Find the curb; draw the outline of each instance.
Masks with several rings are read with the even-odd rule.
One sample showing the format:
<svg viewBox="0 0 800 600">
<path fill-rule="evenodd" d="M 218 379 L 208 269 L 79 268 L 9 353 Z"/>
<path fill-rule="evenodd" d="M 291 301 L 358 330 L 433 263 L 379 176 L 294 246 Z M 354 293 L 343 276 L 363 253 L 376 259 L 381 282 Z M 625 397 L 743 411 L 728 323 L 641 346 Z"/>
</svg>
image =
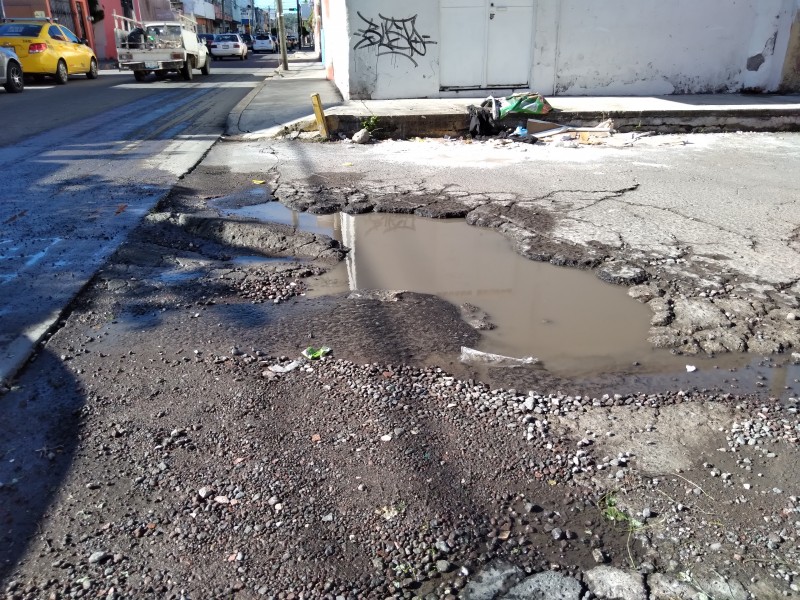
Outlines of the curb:
<svg viewBox="0 0 800 600">
<path fill-rule="evenodd" d="M 612 111 L 553 112 L 535 118 L 573 127 L 595 126 L 604 119 L 613 118 L 616 131 L 625 132 L 646 130 L 658 133 L 701 133 L 746 131 L 755 132 L 775 132 L 800 131 L 800 111 L 793 109 L 754 109 L 742 110 L 722 109 L 702 111 L 654 111 L 650 112 Z M 466 110 L 461 112 L 436 113 L 405 115 L 382 115 L 375 113 L 380 121 L 380 137 L 459 136 L 468 132 L 470 118 Z M 330 130 L 350 136 L 360 129 L 365 115 L 341 112 L 326 115 Z M 523 115 L 505 117 L 503 124 L 512 128 L 521 123 L 524 125 L 528 117 Z"/>
<path fill-rule="evenodd" d="M 239 123 L 242 114 L 252 102 L 258 94 L 262 91 L 268 80 L 275 75 L 271 75 L 264 79 L 243 98 L 237 103 L 228 115 L 226 119 L 226 123 L 223 136 L 230 137 L 235 137 L 250 132 L 239 129 Z"/>
</svg>

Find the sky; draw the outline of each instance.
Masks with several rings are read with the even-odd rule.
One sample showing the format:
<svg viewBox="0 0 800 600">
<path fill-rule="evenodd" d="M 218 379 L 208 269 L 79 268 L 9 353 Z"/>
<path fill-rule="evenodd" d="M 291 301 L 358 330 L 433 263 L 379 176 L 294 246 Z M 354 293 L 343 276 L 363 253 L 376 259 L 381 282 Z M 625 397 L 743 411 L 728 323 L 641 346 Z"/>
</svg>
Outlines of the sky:
<svg viewBox="0 0 800 600">
<path fill-rule="evenodd" d="M 256 0 L 255 4 L 258 8 L 267 9 L 275 9 L 277 5 L 276 0 Z M 282 3 L 285 13 L 287 8 L 295 8 L 296 6 L 297 0 L 283 0 Z M 310 3 L 309 0 L 300 0 L 300 5 Z"/>
</svg>

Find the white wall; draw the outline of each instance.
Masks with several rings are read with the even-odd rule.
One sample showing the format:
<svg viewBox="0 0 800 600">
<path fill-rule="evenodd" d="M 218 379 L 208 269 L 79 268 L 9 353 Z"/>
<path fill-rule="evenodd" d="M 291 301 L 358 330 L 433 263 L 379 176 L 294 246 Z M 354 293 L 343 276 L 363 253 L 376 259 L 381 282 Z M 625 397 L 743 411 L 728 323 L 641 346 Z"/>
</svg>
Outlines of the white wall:
<svg viewBox="0 0 800 600">
<path fill-rule="evenodd" d="M 682 93 L 736 92 L 744 88 L 775 90 L 778 84 L 788 41 L 789 30 L 796 8 L 796 0 L 607 0 L 599 3 L 595 0 L 538 0 L 534 41 L 533 87 L 545 94 L 570 95 L 648 95 Z"/>
<path fill-rule="evenodd" d="M 798 10 L 798 0 L 535 0 L 532 46 L 531 89 L 547 95 L 658 95 L 692 93 L 737 92 L 747 88 L 777 91 L 789 41 L 790 28 Z M 326 0 L 329 6 L 328 16 L 323 9 L 327 62 L 333 65 L 333 79 L 346 98 L 378 99 L 453 96 L 440 91 L 440 0 Z M 525 53 L 510 40 L 503 51 Z"/>
<path fill-rule="evenodd" d="M 350 75 L 350 95 L 355 98 L 385 99 L 397 98 L 434 97 L 439 96 L 439 4 L 437 0 L 347 0 L 349 27 Z"/>
<path fill-rule="evenodd" d="M 324 57 L 328 78 L 334 81 L 345 99 L 350 99 L 349 87 L 350 83 L 349 79 L 350 67 L 349 28 L 345 0 L 322 0 L 322 24 L 324 28 L 324 38 L 325 48 Z"/>
</svg>

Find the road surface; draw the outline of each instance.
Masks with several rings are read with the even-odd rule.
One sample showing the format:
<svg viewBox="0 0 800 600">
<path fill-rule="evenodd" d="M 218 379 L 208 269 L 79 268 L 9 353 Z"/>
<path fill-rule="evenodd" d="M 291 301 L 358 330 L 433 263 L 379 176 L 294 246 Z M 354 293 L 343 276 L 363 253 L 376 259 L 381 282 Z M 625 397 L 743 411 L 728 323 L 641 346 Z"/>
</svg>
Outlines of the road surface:
<svg viewBox="0 0 800 600">
<path fill-rule="evenodd" d="M 0 150 L 0 172 L 5 173 L 0 208 L 0 380 L 8 377 L 25 359 L 31 347 L 137 223 L 206 152 L 219 139 L 231 108 L 275 70 L 276 59 L 264 54 L 245 61 L 214 61 L 210 77 L 196 72 L 192 82 L 176 77 L 137 83 L 130 72 L 104 71 L 94 82 L 76 75 L 64 87 L 48 82 L 28 85 L 23 94 L 0 93 L 4 119 Z"/>
</svg>

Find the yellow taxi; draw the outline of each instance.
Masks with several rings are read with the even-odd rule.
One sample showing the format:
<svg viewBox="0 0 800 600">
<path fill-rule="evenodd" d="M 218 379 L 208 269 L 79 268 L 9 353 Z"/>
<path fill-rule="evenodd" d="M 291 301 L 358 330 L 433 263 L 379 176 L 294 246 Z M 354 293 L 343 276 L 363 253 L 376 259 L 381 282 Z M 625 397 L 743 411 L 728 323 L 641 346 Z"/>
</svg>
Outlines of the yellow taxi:
<svg viewBox="0 0 800 600">
<path fill-rule="evenodd" d="M 91 48 L 66 27 L 46 19 L 6 19 L 0 22 L 0 47 L 9 47 L 14 49 L 20 60 L 25 74 L 39 78 L 43 76 L 53 76 L 58 84 L 67 84 L 69 75 L 84 74 L 90 79 L 95 79 L 98 75 L 98 65 L 96 57 Z"/>
</svg>

